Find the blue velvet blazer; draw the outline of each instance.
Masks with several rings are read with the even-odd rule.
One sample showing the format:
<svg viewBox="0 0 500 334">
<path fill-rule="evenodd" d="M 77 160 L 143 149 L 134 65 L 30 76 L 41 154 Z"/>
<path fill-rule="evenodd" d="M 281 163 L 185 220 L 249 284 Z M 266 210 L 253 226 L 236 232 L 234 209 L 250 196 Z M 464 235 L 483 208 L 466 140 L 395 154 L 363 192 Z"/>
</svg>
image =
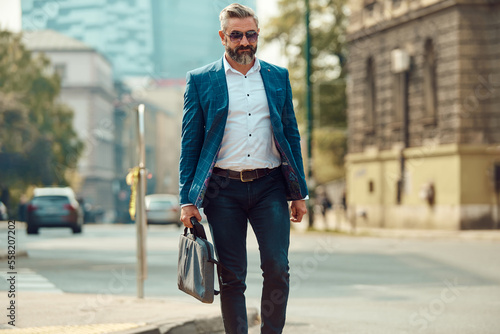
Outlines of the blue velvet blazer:
<svg viewBox="0 0 500 334">
<path fill-rule="evenodd" d="M 198 207 L 202 206 L 207 188 L 218 154 L 223 136 L 228 114 L 228 90 L 222 59 L 198 69 L 188 72 L 187 77 L 186 90 L 184 96 L 180 165 L 180 204 L 192 203 Z M 288 73 L 286 69 L 259 60 L 261 67 L 260 71 L 263 81 L 267 97 L 272 127 L 276 145 L 281 156 L 281 169 L 287 182 L 287 198 L 291 200 L 304 199 L 308 193 L 305 178 L 300 143 L 300 137 L 294 112 L 292 100 L 292 93 Z"/>
</svg>

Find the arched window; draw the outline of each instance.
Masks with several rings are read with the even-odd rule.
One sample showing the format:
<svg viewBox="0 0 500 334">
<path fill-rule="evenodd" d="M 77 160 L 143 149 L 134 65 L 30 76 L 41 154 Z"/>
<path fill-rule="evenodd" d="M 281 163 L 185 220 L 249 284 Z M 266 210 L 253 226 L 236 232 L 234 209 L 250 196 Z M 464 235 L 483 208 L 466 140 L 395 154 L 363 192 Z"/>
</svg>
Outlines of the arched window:
<svg viewBox="0 0 500 334">
<path fill-rule="evenodd" d="M 425 109 L 424 112 L 425 118 L 430 122 L 435 123 L 437 118 L 437 109 L 438 105 L 437 98 L 437 87 L 436 64 L 436 54 L 433 41 L 432 39 L 427 39 L 424 46 L 424 54 L 423 77 L 423 87 L 424 105 Z"/>
<path fill-rule="evenodd" d="M 366 68 L 366 90 L 365 99 L 366 97 L 365 104 L 365 116 L 366 126 L 369 130 L 373 130 L 375 124 L 376 96 L 375 70 L 375 69 L 373 56 L 367 59 Z"/>
<path fill-rule="evenodd" d="M 372 11 L 377 1 L 378 0 L 364 0 L 364 5 L 365 9 L 370 10 L 368 11 Z"/>
</svg>

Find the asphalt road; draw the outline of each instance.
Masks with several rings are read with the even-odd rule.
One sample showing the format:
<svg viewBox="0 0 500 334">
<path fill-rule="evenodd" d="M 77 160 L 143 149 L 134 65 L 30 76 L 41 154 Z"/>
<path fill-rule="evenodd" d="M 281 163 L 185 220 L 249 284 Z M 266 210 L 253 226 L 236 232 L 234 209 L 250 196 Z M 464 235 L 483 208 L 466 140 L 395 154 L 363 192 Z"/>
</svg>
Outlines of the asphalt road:
<svg viewBox="0 0 500 334">
<path fill-rule="evenodd" d="M 291 272 L 291 288 L 286 333 L 385 333 L 500 333 L 500 243 L 493 241 L 466 240 L 445 238 L 394 238 L 354 237 L 328 233 L 296 233 L 292 235 L 290 254 Z M 136 295 L 136 242 L 134 225 L 85 225 L 82 235 L 73 235 L 69 229 L 40 229 L 40 235 L 26 235 L 22 226 L 18 226 L 16 248 L 28 251 L 28 257 L 18 259 L 19 276 L 18 290 L 82 293 L 96 293 L 104 295 Z M 176 290 L 177 243 L 181 230 L 173 226 L 150 226 L 147 239 L 148 277 L 145 284 L 145 298 L 191 298 Z M 251 232 L 248 240 L 249 266 L 247 298 L 248 306 L 258 307 L 262 280 L 259 267 L 258 247 Z M 1 246 L 6 245 L 6 230 L 0 229 Z M 0 290 L 6 290 L 6 283 L 1 280 Z"/>
</svg>

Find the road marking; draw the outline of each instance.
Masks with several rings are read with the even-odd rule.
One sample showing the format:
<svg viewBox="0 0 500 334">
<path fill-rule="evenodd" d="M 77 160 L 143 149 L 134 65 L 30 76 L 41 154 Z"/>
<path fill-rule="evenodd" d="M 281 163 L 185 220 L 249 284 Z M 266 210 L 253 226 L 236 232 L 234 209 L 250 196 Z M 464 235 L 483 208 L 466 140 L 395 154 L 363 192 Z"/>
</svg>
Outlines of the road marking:
<svg viewBox="0 0 500 334">
<path fill-rule="evenodd" d="M 379 285 L 368 285 L 360 284 L 356 284 L 354 285 L 350 285 L 353 289 L 360 290 L 364 290 L 381 291 L 385 291 L 389 289 L 387 286 Z"/>
<path fill-rule="evenodd" d="M 22 268 L 17 271 L 17 290 L 20 291 L 40 292 L 61 293 L 65 293 L 60 289 L 58 288 L 51 282 L 45 277 L 28 268 Z M 1 276 L 7 278 L 7 274 L 2 273 Z"/>
</svg>

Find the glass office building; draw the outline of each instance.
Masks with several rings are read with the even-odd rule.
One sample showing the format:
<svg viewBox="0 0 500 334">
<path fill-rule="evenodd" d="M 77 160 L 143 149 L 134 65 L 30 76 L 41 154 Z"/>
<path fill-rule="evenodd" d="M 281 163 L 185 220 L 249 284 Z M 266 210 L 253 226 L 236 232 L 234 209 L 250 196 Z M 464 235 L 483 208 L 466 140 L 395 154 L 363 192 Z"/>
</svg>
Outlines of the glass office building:
<svg viewBox="0 0 500 334">
<path fill-rule="evenodd" d="M 160 79 L 175 79 L 184 78 L 188 70 L 204 65 L 221 57 L 224 51 L 217 33 L 219 26 L 218 16 L 221 9 L 234 1 L 232 0 L 219 0 L 213 1 L 199 0 L 50 0 L 22 0 L 22 22 L 23 30 L 34 30 L 51 29 L 81 41 L 97 50 L 108 58 L 112 64 L 115 80 L 127 77 L 145 76 Z M 240 2 L 255 8 L 256 0 L 249 0 Z"/>
<path fill-rule="evenodd" d="M 172 0 L 168 1 L 160 0 L 152 0 L 155 46 L 154 59 L 155 67 L 159 76 L 173 78 L 185 77 L 187 71 L 204 65 L 220 58 L 224 52 L 218 33 L 220 27 L 219 14 L 222 9 L 235 1 L 230 0 L 208 1 L 203 0 L 193 1 Z M 239 2 L 255 9 L 255 0 Z"/>
</svg>

